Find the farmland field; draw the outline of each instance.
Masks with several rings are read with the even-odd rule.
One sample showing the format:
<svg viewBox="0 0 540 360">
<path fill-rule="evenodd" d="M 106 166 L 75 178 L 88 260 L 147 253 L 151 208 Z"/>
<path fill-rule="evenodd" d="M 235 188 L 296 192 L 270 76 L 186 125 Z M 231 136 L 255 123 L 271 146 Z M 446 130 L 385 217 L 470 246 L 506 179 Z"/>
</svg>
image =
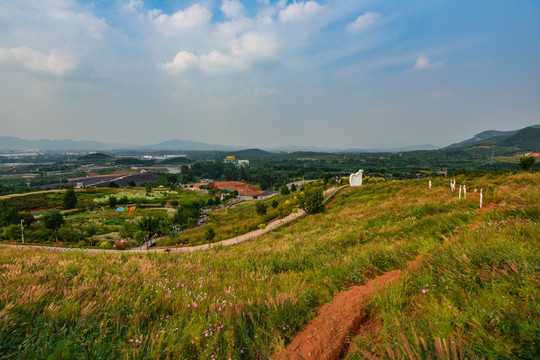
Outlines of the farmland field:
<svg viewBox="0 0 540 360">
<path fill-rule="evenodd" d="M 371 300 L 368 310 L 375 331 L 353 340 L 348 359 L 391 358 L 425 358 L 459 357 L 464 358 L 535 358 L 539 357 L 540 311 L 540 252 L 538 218 L 540 214 L 540 175 L 524 173 L 515 175 L 490 175 L 456 179 L 469 188 L 468 196 L 460 201 L 456 192 L 451 192 L 446 178 L 434 179 L 430 190 L 425 179 L 371 184 L 358 188 L 343 189 L 324 214 L 309 216 L 257 239 L 232 247 L 219 247 L 196 253 L 158 253 L 134 254 L 66 252 L 51 252 L 28 249 L 0 248 L 0 359 L 91 359 L 95 358 L 166 359 L 266 359 L 283 349 L 333 295 L 353 284 L 364 284 L 368 278 L 395 269 L 404 269 L 407 261 L 420 258 L 420 268 L 408 271 L 399 284 Z M 479 193 L 473 189 L 483 189 L 485 209 L 479 210 Z"/>
</svg>

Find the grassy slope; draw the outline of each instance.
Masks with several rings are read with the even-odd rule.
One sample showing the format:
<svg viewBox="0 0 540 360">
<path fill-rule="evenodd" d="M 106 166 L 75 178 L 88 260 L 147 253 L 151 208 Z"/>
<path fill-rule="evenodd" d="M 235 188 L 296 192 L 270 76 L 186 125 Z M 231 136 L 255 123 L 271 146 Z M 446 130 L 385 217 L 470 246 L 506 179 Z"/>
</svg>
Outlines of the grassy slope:
<svg viewBox="0 0 540 360">
<path fill-rule="evenodd" d="M 450 193 L 447 181 L 440 179 L 428 191 L 426 181 L 410 181 L 371 185 L 342 191 L 326 214 L 308 217 L 256 240 L 233 247 L 188 254 L 107 254 L 53 253 L 30 250 L 0 249 L 0 341 L 0 354 L 22 359 L 51 358 L 183 358 L 266 358 L 287 344 L 297 331 L 313 317 L 317 308 L 349 284 L 365 283 L 364 271 L 379 273 L 401 267 L 419 253 L 427 253 L 428 262 L 421 277 L 411 277 L 407 282 L 408 294 L 378 300 L 371 307 L 385 319 L 386 342 L 391 345 L 392 334 L 399 334 L 401 323 L 406 324 L 412 314 L 422 319 L 410 326 L 427 331 L 430 318 L 422 317 L 433 305 L 419 295 L 424 284 L 436 285 L 446 293 L 441 277 L 451 279 L 469 268 L 456 265 L 455 246 L 447 245 L 444 239 L 452 239 L 452 244 L 460 244 L 474 234 L 484 241 L 489 239 L 470 225 L 478 221 L 477 200 L 471 197 L 458 203 L 456 193 Z M 482 185 L 486 192 L 486 201 L 501 201 L 499 208 L 493 215 L 500 221 L 509 218 L 528 219 L 508 226 L 514 226 L 500 236 L 506 247 L 500 248 L 496 241 L 475 262 L 489 264 L 493 254 L 498 254 L 497 265 L 509 256 L 520 270 L 519 276 L 509 276 L 507 288 L 517 285 L 524 299 L 539 296 L 538 287 L 520 286 L 522 280 L 531 281 L 538 272 L 537 231 L 539 175 L 520 174 L 509 178 L 478 178 L 467 181 L 469 189 Z M 516 320 L 516 324 L 537 331 L 538 305 L 528 301 L 529 311 Z M 463 292 L 460 302 L 481 302 L 481 291 Z M 480 354 L 489 348 L 492 335 L 477 336 Z M 454 329 L 450 323 L 430 337 L 447 337 Z M 478 282 L 473 267 L 470 280 L 478 289 L 483 287 Z M 467 312 L 461 309 L 463 322 L 472 321 Z M 417 312 L 410 312 L 411 301 L 418 302 Z M 512 355 L 515 347 L 500 352 Z M 451 259 L 454 265 L 443 271 Z M 510 185 L 497 186 L 508 180 Z M 437 293 L 430 289 L 429 296 Z"/>
<path fill-rule="evenodd" d="M 447 237 L 443 243 L 433 248 L 424 256 L 422 268 L 406 277 L 404 281 L 390 291 L 373 299 L 368 311 L 376 323 L 382 324 L 378 333 L 360 337 L 353 341 L 353 350 L 347 360 L 380 358 L 401 359 L 433 359 L 466 358 L 506 359 L 511 358 L 540 359 L 540 307 L 537 302 L 540 295 L 540 228 L 537 223 L 540 216 L 538 176 L 520 175 L 513 178 L 509 184 L 503 184 L 495 191 L 490 200 L 497 202 L 495 206 L 480 212 L 473 223 L 452 236 Z"/>
</svg>

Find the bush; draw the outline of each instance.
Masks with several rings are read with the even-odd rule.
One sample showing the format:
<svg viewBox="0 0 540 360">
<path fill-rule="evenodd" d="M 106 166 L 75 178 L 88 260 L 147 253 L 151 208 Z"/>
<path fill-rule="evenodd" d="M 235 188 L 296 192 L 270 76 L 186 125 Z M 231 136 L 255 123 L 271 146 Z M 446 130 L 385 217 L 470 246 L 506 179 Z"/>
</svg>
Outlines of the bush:
<svg viewBox="0 0 540 360">
<path fill-rule="evenodd" d="M 20 238 L 21 236 L 21 231 L 20 226 L 13 224 L 4 228 L 2 235 L 2 238 L 8 240 L 15 240 Z"/>
<path fill-rule="evenodd" d="M 519 165 L 522 169 L 524 171 L 528 171 L 532 167 L 535 162 L 535 158 L 532 156 L 522 156 L 519 161 Z"/>
<path fill-rule="evenodd" d="M 70 225 L 62 225 L 58 232 L 58 235 L 60 239 L 66 242 L 71 242 L 73 243 L 86 240 L 86 237 L 83 231 L 80 230 L 80 228 L 77 228 Z"/>
<path fill-rule="evenodd" d="M 266 214 L 267 210 L 267 205 L 261 201 L 257 201 L 256 204 L 256 211 L 257 215 L 262 216 Z"/>
<path fill-rule="evenodd" d="M 47 229 L 40 229 L 38 230 L 25 232 L 25 238 L 29 239 L 30 242 L 42 243 L 50 241 L 54 236 L 54 234 L 51 230 Z"/>
<path fill-rule="evenodd" d="M 18 212 L 15 206 L 14 206 L 7 200 L 3 200 L 1 201 L 0 202 L 0 226 L 5 226 L 11 224 L 16 224 L 18 221 Z"/>
<path fill-rule="evenodd" d="M 210 242 L 214 239 L 216 235 L 214 230 L 212 226 L 207 226 L 205 230 L 205 240 L 208 242 Z"/>
<path fill-rule="evenodd" d="M 306 190 L 304 195 L 300 199 L 300 207 L 304 210 L 309 214 L 313 214 L 318 213 L 324 210 L 323 200 L 324 201 L 323 193 L 321 188 L 311 188 Z"/>
<path fill-rule="evenodd" d="M 282 185 L 280 188 L 280 194 L 282 195 L 286 195 L 290 194 L 290 192 L 287 186 L 286 185 Z"/>
<path fill-rule="evenodd" d="M 99 248 L 102 249 L 111 249 L 112 247 L 113 246 L 109 243 L 110 242 L 104 241 L 100 243 Z"/>
</svg>

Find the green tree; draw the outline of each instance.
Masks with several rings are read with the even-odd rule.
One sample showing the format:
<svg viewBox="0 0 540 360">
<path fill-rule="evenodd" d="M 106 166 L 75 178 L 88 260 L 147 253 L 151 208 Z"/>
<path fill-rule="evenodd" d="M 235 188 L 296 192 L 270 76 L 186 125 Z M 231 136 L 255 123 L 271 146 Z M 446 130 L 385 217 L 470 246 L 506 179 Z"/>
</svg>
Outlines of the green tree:
<svg viewBox="0 0 540 360">
<path fill-rule="evenodd" d="M 109 187 L 112 188 L 119 188 L 119 185 L 115 182 L 113 181 L 109 183 Z"/>
<path fill-rule="evenodd" d="M 65 223 L 63 215 L 57 210 L 46 211 L 42 216 L 42 219 L 46 228 L 51 230 L 55 232 L 56 241 L 58 241 L 58 231 L 63 224 Z"/>
<path fill-rule="evenodd" d="M 4 200 L 0 201 L 0 226 L 6 226 L 12 224 L 17 224 L 18 220 L 19 221 L 17 208 L 7 200 Z"/>
<path fill-rule="evenodd" d="M 262 216 L 266 214 L 267 212 L 267 205 L 261 201 L 257 201 L 256 204 L 256 213 L 260 216 Z"/>
<path fill-rule="evenodd" d="M 277 200 L 274 199 L 271 204 L 273 206 L 271 207 L 275 209 L 277 208 L 279 204 Z"/>
<path fill-rule="evenodd" d="M 159 217 L 151 216 L 143 216 L 137 223 L 139 230 L 143 231 L 148 238 L 151 234 L 156 234 L 160 232 L 161 222 L 161 221 Z"/>
<path fill-rule="evenodd" d="M 519 161 L 519 165 L 522 169 L 524 171 L 528 171 L 532 167 L 535 162 L 535 158 L 532 156 L 527 156 L 525 155 L 521 157 Z"/>
<path fill-rule="evenodd" d="M 325 209 L 323 203 L 324 199 L 322 189 L 318 188 L 311 188 L 306 190 L 304 195 L 300 199 L 300 207 L 304 210 L 309 214 L 313 214 L 321 212 Z"/>
<path fill-rule="evenodd" d="M 282 185 L 280 188 L 280 194 L 282 195 L 286 195 L 290 194 L 290 192 L 287 186 L 286 185 Z"/>
<path fill-rule="evenodd" d="M 77 201 L 77 196 L 72 186 L 70 186 L 66 191 L 64 195 L 63 200 L 64 209 L 72 209 L 76 207 L 77 205 L 78 199 Z"/>
<path fill-rule="evenodd" d="M 212 226 L 207 226 L 205 230 L 205 239 L 207 242 L 211 242 L 215 237 L 215 232 Z"/>
<path fill-rule="evenodd" d="M 34 216 L 30 213 L 24 211 L 20 211 L 22 212 L 19 212 L 19 221 L 23 220 L 23 225 L 26 227 L 30 226 L 35 220 Z"/>
<path fill-rule="evenodd" d="M 152 184 L 148 183 L 145 184 L 146 193 L 147 197 L 151 192 L 153 187 L 152 188 Z"/>
<path fill-rule="evenodd" d="M 118 201 L 116 197 L 114 196 L 110 196 L 109 199 L 109 203 L 110 207 L 114 208 L 117 205 Z"/>
<path fill-rule="evenodd" d="M 297 188 L 295 184 L 292 184 L 291 187 L 291 192 L 293 192 L 297 191 Z"/>
<path fill-rule="evenodd" d="M 132 180 L 130 181 L 126 184 L 130 187 L 136 187 L 136 183 Z"/>
</svg>

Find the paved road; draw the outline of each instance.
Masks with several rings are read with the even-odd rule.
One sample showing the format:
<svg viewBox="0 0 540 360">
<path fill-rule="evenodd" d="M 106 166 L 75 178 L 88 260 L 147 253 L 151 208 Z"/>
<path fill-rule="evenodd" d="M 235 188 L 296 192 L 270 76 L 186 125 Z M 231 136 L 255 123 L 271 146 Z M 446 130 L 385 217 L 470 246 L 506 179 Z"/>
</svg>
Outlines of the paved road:
<svg viewBox="0 0 540 360">
<path fill-rule="evenodd" d="M 304 210 L 299 209 L 297 212 L 289 214 L 287 217 L 280 219 L 276 219 L 266 224 L 266 228 L 261 230 L 256 230 L 231 238 L 217 242 L 195 246 L 159 248 L 150 248 L 146 251 L 146 243 L 137 248 L 129 250 L 112 250 L 98 249 L 76 248 L 53 247 L 43 246 L 19 245 L 4 245 L 0 244 L 0 246 L 8 247 L 29 248 L 63 251 L 105 252 L 146 252 L 151 251 L 156 252 L 160 251 L 175 252 L 190 252 L 209 249 L 216 246 L 232 246 L 260 236 L 306 215 Z M 346 186 L 342 186 L 340 187 L 333 187 L 325 191 L 325 203 L 331 199 L 335 194 Z M 159 239 L 153 239 L 154 243 Z"/>
</svg>

